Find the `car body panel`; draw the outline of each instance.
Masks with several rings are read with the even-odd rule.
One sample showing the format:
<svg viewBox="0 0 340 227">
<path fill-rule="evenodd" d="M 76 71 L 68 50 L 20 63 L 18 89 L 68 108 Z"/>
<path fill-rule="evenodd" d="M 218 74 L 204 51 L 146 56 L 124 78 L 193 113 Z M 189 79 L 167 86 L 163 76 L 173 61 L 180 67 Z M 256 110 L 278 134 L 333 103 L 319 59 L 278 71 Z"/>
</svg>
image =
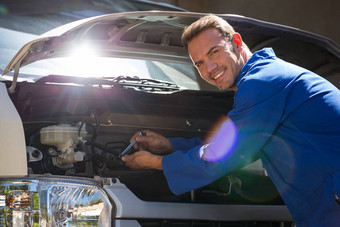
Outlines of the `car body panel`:
<svg viewBox="0 0 340 227">
<path fill-rule="evenodd" d="M 116 215 L 117 218 L 135 218 L 137 213 L 140 219 L 169 219 L 198 220 L 234 221 L 249 221 L 254 220 L 258 221 L 267 220 L 269 216 L 272 220 L 291 221 L 293 220 L 288 210 L 285 206 L 269 205 L 232 205 L 226 206 L 219 204 L 204 204 L 194 203 L 190 204 L 182 203 L 152 202 L 142 201 L 137 197 L 123 184 L 116 180 L 114 183 L 104 186 L 104 188 L 115 202 L 117 204 L 121 204 L 117 206 Z"/>
</svg>

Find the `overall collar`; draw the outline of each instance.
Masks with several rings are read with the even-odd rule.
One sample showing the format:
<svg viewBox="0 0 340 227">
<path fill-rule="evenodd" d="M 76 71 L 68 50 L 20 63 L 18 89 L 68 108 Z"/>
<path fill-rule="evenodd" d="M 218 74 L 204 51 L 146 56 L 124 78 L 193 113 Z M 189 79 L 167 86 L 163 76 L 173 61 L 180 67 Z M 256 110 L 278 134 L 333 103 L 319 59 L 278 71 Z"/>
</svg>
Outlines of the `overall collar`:
<svg viewBox="0 0 340 227">
<path fill-rule="evenodd" d="M 246 63 L 242 69 L 237 79 L 236 85 L 238 88 L 238 86 L 240 82 L 243 77 L 258 60 L 266 59 L 276 57 L 276 56 L 272 48 L 264 48 L 264 49 L 254 52 L 250 58 Z"/>
</svg>

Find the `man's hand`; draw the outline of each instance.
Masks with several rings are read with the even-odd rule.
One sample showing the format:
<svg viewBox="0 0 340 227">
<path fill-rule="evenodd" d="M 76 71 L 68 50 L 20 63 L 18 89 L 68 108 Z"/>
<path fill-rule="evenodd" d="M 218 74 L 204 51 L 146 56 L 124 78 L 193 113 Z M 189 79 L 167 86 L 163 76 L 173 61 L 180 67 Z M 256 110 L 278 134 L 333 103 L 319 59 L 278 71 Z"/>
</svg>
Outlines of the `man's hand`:
<svg viewBox="0 0 340 227">
<path fill-rule="evenodd" d="M 139 151 L 127 156 L 123 156 L 122 159 L 130 169 L 155 169 L 162 170 L 162 156 L 153 154 L 149 152 L 145 151 Z"/>
<path fill-rule="evenodd" d="M 138 136 L 139 132 L 139 131 L 134 134 L 130 140 L 131 143 L 135 138 L 137 143 L 133 147 L 137 150 L 146 150 L 151 152 L 155 154 L 162 155 L 170 154 L 170 153 L 174 152 L 173 148 L 169 140 L 165 137 L 159 134 L 149 130 L 144 130 L 142 131 L 146 134 L 143 136 Z"/>
</svg>

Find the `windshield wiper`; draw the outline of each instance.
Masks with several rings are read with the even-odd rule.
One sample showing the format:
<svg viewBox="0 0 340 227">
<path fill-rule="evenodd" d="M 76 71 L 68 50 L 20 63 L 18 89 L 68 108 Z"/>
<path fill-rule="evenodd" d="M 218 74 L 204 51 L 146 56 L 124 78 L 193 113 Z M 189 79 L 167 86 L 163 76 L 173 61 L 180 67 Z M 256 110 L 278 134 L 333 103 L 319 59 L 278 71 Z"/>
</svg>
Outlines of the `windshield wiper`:
<svg viewBox="0 0 340 227">
<path fill-rule="evenodd" d="M 36 81 L 35 84 L 56 83 L 58 84 L 63 83 L 70 83 L 87 86 L 96 86 L 94 85 L 101 86 L 105 85 L 112 86 L 117 86 L 125 88 L 148 92 L 166 92 L 177 91 L 181 89 L 180 87 L 175 84 L 170 82 L 153 79 L 148 79 L 136 77 L 124 76 L 112 77 L 94 78 L 90 78 L 70 76 L 53 75 L 49 75 L 41 78 Z"/>
<path fill-rule="evenodd" d="M 128 88 L 132 88 L 136 90 L 148 91 L 152 92 L 163 91 L 175 91 L 180 90 L 180 87 L 175 84 L 170 82 L 153 79 L 148 79 L 135 77 L 123 76 L 119 76 L 117 77 L 113 77 L 111 78 L 103 77 L 107 79 L 112 79 L 112 82 Z"/>
</svg>

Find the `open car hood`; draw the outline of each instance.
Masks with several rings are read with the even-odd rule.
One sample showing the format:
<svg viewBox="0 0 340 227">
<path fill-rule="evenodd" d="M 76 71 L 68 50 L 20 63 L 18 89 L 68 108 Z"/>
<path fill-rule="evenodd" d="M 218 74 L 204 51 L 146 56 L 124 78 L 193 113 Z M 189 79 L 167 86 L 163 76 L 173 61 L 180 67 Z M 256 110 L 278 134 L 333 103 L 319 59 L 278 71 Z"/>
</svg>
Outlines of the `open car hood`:
<svg viewBox="0 0 340 227">
<path fill-rule="evenodd" d="M 132 57 L 152 60 L 154 59 L 175 62 L 191 62 L 187 52 L 181 43 L 181 35 L 184 28 L 205 14 L 198 13 L 153 11 L 145 11 L 141 12 L 133 12 L 112 14 L 85 19 L 61 26 L 44 34 L 23 46 L 10 62 L 3 72 L 3 76 L 14 69 L 14 83 L 18 74 L 20 67 L 43 59 L 67 56 L 71 54 L 72 48 L 85 42 L 90 44 L 99 55 L 106 56 Z M 252 52 L 268 46 L 272 47 L 279 57 L 313 71 L 325 77 L 338 75 L 340 71 L 340 48 L 332 41 L 324 37 L 312 33 L 289 27 L 235 15 L 220 15 L 227 20 L 241 35 Z"/>
</svg>

